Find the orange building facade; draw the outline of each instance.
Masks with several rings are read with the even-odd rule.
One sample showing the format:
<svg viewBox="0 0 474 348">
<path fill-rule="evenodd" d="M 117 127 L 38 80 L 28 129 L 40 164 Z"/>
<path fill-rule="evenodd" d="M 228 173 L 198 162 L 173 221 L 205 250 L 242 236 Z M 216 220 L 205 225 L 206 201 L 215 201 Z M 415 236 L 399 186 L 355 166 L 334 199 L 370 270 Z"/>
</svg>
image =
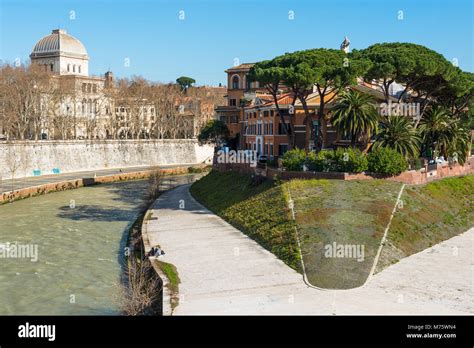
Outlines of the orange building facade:
<svg viewBox="0 0 474 348">
<path fill-rule="evenodd" d="M 311 120 L 307 125 L 305 113 L 301 104 L 292 94 L 282 88 L 282 92 L 277 98 L 281 116 L 279 115 L 272 96 L 268 94 L 264 88 L 260 88 L 256 82 L 249 82 L 248 73 L 253 64 L 244 64 L 226 70 L 228 82 L 227 99 L 227 105 L 216 107 L 217 118 L 226 123 L 229 129 L 231 139 L 229 146 L 236 149 L 245 149 L 257 151 L 258 155 L 265 155 L 271 159 L 276 159 L 284 154 L 291 146 L 293 140 L 295 147 L 305 148 L 306 142 L 309 149 L 323 148 L 323 149 L 349 146 L 350 140 L 344 139 L 330 123 L 330 117 L 331 109 L 337 99 L 331 95 L 325 96 L 325 116 L 321 121 L 317 115 L 320 104 L 320 98 L 318 93 L 311 93 L 306 100 Z M 356 86 L 350 87 L 360 92 L 370 94 L 376 102 L 384 102 L 385 96 L 381 91 L 372 86 L 359 81 Z M 282 119 L 290 126 L 291 135 L 286 134 Z"/>
</svg>

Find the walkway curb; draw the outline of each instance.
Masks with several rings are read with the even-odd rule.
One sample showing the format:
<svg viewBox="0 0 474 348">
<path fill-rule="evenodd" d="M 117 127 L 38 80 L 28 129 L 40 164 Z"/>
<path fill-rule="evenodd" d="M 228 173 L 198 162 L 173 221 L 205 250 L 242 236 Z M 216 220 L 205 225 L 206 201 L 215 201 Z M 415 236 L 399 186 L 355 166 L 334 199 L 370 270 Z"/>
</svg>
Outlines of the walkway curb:
<svg viewBox="0 0 474 348">
<path fill-rule="evenodd" d="M 148 256 L 149 260 L 158 276 L 162 282 L 162 292 L 163 296 L 162 301 L 162 316 L 172 316 L 171 297 L 171 292 L 169 289 L 169 280 L 165 274 L 158 265 L 156 258 L 152 256 Z M 154 201 L 145 213 L 143 221 L 141 228 L 141 232 L 145 255 L 149 253 L 152 247 L 150 241 L 148 234 L 148 223 L 153 212 Z"/>
</svg>

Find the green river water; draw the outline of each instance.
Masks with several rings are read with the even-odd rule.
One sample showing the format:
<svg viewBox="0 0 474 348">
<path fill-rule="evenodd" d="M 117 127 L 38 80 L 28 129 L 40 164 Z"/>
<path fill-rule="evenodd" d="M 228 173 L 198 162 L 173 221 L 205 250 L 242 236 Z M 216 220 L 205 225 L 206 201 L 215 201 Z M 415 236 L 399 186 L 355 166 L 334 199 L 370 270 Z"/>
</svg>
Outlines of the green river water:
<svg viewBox="0 0 474 348">
<path fill-rule="evenodd" d="M 119 290 L 122 257 L 128 228 L 138 216 L 148 184 L 147 180 L 126 182 L 101 185 L 54 193 L 27 199 L 0 206 L 0 247 L 4 248 L 0 258 L 0 315 L 113 315 L 120 314 Z M 18 245 L 37 245 L 38 259 L 35 263 L 29 258 L 20 258 L 6 257 L 5 249 L 9 247 L 7 243 Z"/>
</svg>

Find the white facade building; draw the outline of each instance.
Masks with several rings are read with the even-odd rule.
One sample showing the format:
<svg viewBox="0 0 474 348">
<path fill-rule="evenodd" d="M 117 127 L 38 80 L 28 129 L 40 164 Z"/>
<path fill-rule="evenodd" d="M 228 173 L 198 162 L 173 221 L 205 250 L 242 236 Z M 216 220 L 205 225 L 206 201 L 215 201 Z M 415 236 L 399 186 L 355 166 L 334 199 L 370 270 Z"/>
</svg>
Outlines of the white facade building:
<svg viewBox="0 0 474 348">
<path fill-rule="evenodd" d="M 86 50 L 84 46 L 79 40 L 68 34 L 62 29 L 54 29 L 51 34 L 44 37 L 36 43 L 30 56 L 32 63 L 44 65 L 44 69 L 60 75 L 71 75 L 88 76 L 88 64 L 89 58 Z"/>
</svg>

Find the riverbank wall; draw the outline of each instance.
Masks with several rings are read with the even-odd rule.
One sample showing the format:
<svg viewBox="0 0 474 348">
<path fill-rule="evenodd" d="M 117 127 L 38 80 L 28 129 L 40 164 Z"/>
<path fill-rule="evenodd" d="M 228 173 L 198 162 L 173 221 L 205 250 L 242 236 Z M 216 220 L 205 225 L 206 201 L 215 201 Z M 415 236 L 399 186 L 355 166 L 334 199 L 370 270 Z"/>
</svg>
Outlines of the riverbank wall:
<svg viewBox="0 0 474 348">
<path fill-rule="evenodd" d="M 32 141 L 0 142 L 0 179 L 6 180 L 12 178 L 38 176 L 43 175 L 65 173 L 113 168 L 122 168 L 142 166 L 181 165 L 202 163 L 210 160 L 213 155 L 213 145 L 200 145 L 196 139 L 165 139 L 163 140 L 92 140 L 50 141 Z"/>
<path fill-rule="evenodd" d="M 154 170 L 145 170 L 140 171 L 93 177 L 87 177 L 61 181 L 39 185 L 2 193 L 0 195 L 0 204 L 45 194 L 88 186 L 99 184 L 117 182 L 131 180 L 136 180 L 149 178 L 154 172 Z M 187 166 L 182 166 L 162 169 L 158 170 L 165 176 L 172 175 L 186 174 L 189 173 L 189 168 L 200 169 L 206 168 L 204 164 L 197 164 L 199 165 Z"/>
</svg>

